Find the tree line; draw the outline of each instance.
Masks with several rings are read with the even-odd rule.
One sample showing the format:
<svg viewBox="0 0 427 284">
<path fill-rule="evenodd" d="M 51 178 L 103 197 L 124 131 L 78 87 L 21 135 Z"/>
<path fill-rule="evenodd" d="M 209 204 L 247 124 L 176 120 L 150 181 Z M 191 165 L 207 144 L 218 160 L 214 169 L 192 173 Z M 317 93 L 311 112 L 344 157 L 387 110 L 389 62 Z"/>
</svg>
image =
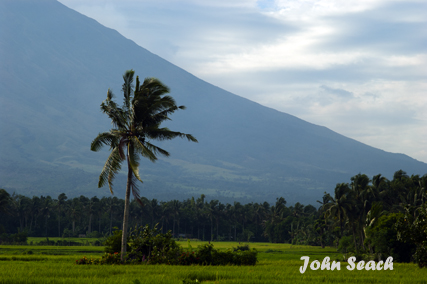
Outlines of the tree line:
<svg viewBox="0 0 427 284">
<path fill-rule="evenodd" d="M 200 197 L 183 200 L 160 201 L 143 197 L 130 201 L 129 220 L 131 227 L 149 224 L 152 228 L 157 223 L 164 233 L 170 229 L 174 237 L 193 238 L 208 241 L 263 241 L 326 246 L 344 246 L 355 251 L 373 250 L 380 240 L 376 240 L 381 233 L 371 234 L 385 223 L 395 223 L 409 211 L 414 215 L 418 214 L 416 209 L 424 207 L 427 199 L 427 175 L 422 176 L 416 175 L 409 176 L 401 170 L 395 173 L 391 181 L 378 174 L 371 179 L 367 175 L 359 174 L 352 177 L 349 183 L 339 183 L 332 194 L 325 193 L 319 202 L 320 207 L 298 203 L 288 207 L 285 198 L 279 197 L 273 205 L 267 202 L 242 204 L 238 202 L 224 204 L 214 199 L 208 201 L 203 193 Z M 2 215 L 0 229 L 3 233 L 27 232 L 29 236 L 66 237 L 74 237 L 83 234 L 91 236 L 111 235 L 115 227 L 122 228 L 124 201 L 116 197 L 90 198 L 84 196 L 69 198 L 62 192 L 56 199 L 49 196 L 31 197 L 0 190 L 0 208 Z"/>
<path fill-rule="evenodd" d="M 234 241 L 268 241 L 268 236 L 265 232 L 271 219 L 277 212 L 276 208 L 284 206 L 295 219 L 310 222 L 318 217 L 318 210 L 312 205 L 305 206 L 299 203 L 287 208 L 284 197 L 278 198 L 275 204 L 271 205 L 267 202 L 242 204 L 238 202 L 224 204 L 215 199 L 208 201 L 203 193 L 200 197 L 183 200 L 160 201 L 143 197 L 131 200 L 129 215 L 130 227 L 140 226 L 148 224 L 153 228 L 156 223 L 163 233 L 171 230 L 173 237 L 194 238 L 207 241 Z M 115 228 L 122 228 L 124 200 L 116 197 L 89 198 L 84 196 L 69 198 L 62 192 L 56 199 L 49 196 L 35 196 L 31 198 L 20 194 L 9 194 L 5 189 L 0 189 L 1 207 L 3 217 L 0 221 L 0 232 L 14 233 L 26 231 L 29 236 L 48 237 L 77 237 L 82 234 L 95 237 L 112 234 Z M 281 218 L 287 218 L 285 213 Z"/>
</svg>

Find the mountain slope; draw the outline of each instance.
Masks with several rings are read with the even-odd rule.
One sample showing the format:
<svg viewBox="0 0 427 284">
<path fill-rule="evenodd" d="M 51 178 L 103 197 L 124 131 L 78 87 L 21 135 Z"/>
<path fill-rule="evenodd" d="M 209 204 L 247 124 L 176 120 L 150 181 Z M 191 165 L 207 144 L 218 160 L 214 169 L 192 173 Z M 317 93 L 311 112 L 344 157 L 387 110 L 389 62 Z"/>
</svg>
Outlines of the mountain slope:
<svg viewBox="0 0 427 284">
<path fill-rule="evenodd" d="M 340 135 L 326 128 L 311 124 L 288 114 L 277 111 L 232 94 L 205 82 L 144 49 L 119 34 L 53 0 L 25 1 L 8 0 L 0 2 L 0 118 L 1 144 L 0 186 L 25 194 L 50 194 L 54 196 L 64 191 L 69 195 L 104 195 L 109 193 L 108 188 L 96 189 L 97 177 L 109 153 L 92 153 L 89 149 L 90 142 L 98 133 L 109 129 L 110 123 L 99 111 L 99 106 L 110 87 L 119 99 L 122 81 L 121 76 L 126 69 L 134 69 L 140 77 L 157 77 L 171 88 L 171 94 L 179 104 L 188 108 L 173 115 L 169 128 L 192 134 L 199 140 L 198 144 L 175 140 L 160 144 L 172 153 L 170 158 L 160 160 L 154 164 L 144 160 L 141 173 L 145 183 L 140 187 L 143 196 L 161 199 L 181 198 L 203 194 L 228 201 L 234 200 L 271 201 L 280 196 L 291 202 L 314 203 L 326 191 L 332 191 L 337 182 L 348 182 L 350 177 L 360 172 L 370 175 L 381 173 L 391 178 L 394 171 L 402 169 L 411 174 L 427 174 L 427 164 L 419 162 L 405 155 L 388 153 Z M 124 192 L 124 176 L 115 181 L 116 194 Z"/>
</svg>

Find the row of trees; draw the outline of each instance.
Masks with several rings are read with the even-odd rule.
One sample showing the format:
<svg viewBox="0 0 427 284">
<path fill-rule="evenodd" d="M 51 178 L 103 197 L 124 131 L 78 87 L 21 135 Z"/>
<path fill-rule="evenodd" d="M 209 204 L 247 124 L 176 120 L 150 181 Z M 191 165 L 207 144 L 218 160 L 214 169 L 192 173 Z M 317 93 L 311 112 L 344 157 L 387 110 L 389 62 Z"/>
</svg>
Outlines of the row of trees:
<svg viewBox="0 0 427 284">
<path fill-rule="evenodd" d="M 409 175 L 401 170 L 395 173 L 391 181 L 379 174 L 371 179 L 363 174 L 354 175 L 348 183 L 337 184 L 333 194 L 325 193 L 319 202 L 320 208 L 299 203 L 287 207 L 285 198 L 279 197 L 273 205 L 267 202 L 242 204 L 238 202 L 224 204 L 217 200 L 207 200 L 204 195 L 186 200 L 159 201 L 155 199 L 150 200 L 146 198 L 133 199 L 129 206 L 129 227 L 149 224 L 151 227 L 158 223 L 163 233 L 170 230 L 175 237 L 186 237 L 206 240 L 290 242 L 296 244 L 335 246 L 344 252 L 361 252 L 379 255 L 393 255 L 397 261 L 410 261 L 418 246 L 423 246 L 422 241 L 410 240 L 417 234 L 418 239 L 427 239 L 422 232 L 427 230 L 418 216 L 426 216 L 427 184 L 427 176 Z M 82 234 L 95 236 L 110 235 L 115 227 L 122 227 L 124 207 L 124 200 L 115 197 L 89 198 L 82 196 L 70 199 L 62 193 L 55 200 L 49 196 L 34 197 L 30 198 L 22 195 L 10 194 L 4 190 L 0 190 L 0 211 L 3 216 L 0 221 L 0 231 L 11 233 L 26 231 L 30 236 L 75 236 Z"/>
<path fill-rule="evenodd" d="M 224 204 L 217 200 L 206 200 L 205 195 L 201 195 L 198 199 L 193 198 L 182 201 L 176 200 L 165 202 L 154 199 L 150 200 L 144 197 L 140 198 L 139 202 L 134 198 L 130 203 L 129 221 L 131 227 L 149 224 L 151 227 L 158 223 L 163 233 L 171 230 L 174 237 L 186 237 L 209 240 L 267 241 L 272 228 L 277 222 L 288 216 L 294 219 L 295 231 L 300 223 L 310 223 L 318 217 L 319 211 L 312 205 L 305 206 L 299 203 L 287 208 L 285 198 L 278 198 L 275 204 L 271 206 L 268 202 L 242 204 L 238 202 L 231 204 Z M 3 232 L 14 233 L 25 230 L 31 236 L 65 237 L 83 234 L 92 235 L 110 235 L 115 226 L 121 228 L 123 218 L 124 200 L 115 197 L 91 198 L 83 196 L 70 199 L 63 193 L 56 198 L 48 196 L 35 197 L 30 198 L 26 196 L 14 194 L 10 194 L 1 188 L 0 195 L 2 205 L 1 210 L 6 213 L 0 222 Z"/>
</svg>

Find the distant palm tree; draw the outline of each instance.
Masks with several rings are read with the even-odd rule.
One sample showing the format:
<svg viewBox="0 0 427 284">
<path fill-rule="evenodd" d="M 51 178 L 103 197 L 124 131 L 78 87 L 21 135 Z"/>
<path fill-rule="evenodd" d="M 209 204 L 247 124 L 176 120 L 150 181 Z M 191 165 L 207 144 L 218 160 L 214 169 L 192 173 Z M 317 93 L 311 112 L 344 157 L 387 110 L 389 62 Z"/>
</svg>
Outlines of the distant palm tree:
<svg viewBox="0 0 427 284">
<path fill-rule="evenodd" d="M 111 152 L 99 177 L 98 187 L 103 187 L 107 182 L 112 193 L 112 182 L 116 174 L 120 171 L 122 162 L 126 160 L 128 169 L 123 225 L 121 259 L 123 263 L 126 252 L 126 247 L 130 194 L 131 190 L 137 200 L 139 200 L 139 191 L 136 185 L 136 180 L 142 181 L 139 174 L 139 154 L 154 162 L 157 158 L 157 154 L 169 156 L 167 151 L 152 144 L 149 140 L 169 140 L 177 137 L 186 138 L 190 141 L 198 142 L 192 135 L 172 131 L 167 128 L 160 128 L 161 123 L 170 118 L 167 116 L 179 109 L 185 109 L 185 106 L 177 106 L 173 98 L 166 95 L 170 90 L 158 80 L 154 78 L 146 78 L 141 86 L 137 76 L 135 89 L 133 92 L 133 84 L 134 70 L 127 70 L 123 76 L 124 82 L 122 89 L 124 97 L 123 107 L 119 107 L 113 100 L 114 94 L 108 89 L 107 98 L 101 105 L 101 111 L 109 116 L 114 127 L 108 132 L 101 133 L 91 142 L 91 151 L 98 151 L 105 145 L 110 146 Z"/>
<path fill-rule="evenodd" d="M 67 198 L 66 194 L 65 193 L 61 193 L 56 201 L 56 205 L 58 212 L 58 237 L 61 237 L 61 231 L 60 227 L 61 223 L 61 216 L 62 210 L 63 210 L 65 206 L 65 202 Z"/>
<path fill-rule="evenodd" d="M 169 202 L 168 201 L 169 211 L 173 217 L 173 227 L 172 234 L 175 238 L 176 237 L 179 235 L 179 221 L 180 215 L 181 205 L 180 201 L 176 200 L 173 200 Z M 177 222 L 178 226 L 177 233 L 175 233 L 175 225 Z"/>
<path fill-rule="evenodd" d="M 11 199 L 12 200 L 9 193 L 5 190 L 4 189 L 0 189 L 0 213 L 9 213 L 10 215 L 10 209 L 9 207 L 11 203 Z"/>
<path fill-rule="evenodd" d="M 354 207 L 355 203 L 351 196 L 351 191 L 348 184 L 342 183 L 336 185 L 335 192 L 334 196 L 329 203 L 325 204 L 324 208 L 326 217 L 330 217 L 337 218 L 339 222 L 340 226 L 341 238 L 343 235 L 343 230 L 344 222 L 349 215 L 351 215 L 353 207 Z"/>
</svg>

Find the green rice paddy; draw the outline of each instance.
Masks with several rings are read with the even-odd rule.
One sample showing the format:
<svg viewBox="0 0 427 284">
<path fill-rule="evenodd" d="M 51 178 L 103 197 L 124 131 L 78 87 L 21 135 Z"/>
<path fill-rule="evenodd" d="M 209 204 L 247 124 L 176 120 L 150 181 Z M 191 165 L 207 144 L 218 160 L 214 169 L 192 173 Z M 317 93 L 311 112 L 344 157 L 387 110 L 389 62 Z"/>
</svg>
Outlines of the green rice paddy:
<svg viewBox="0 0 427 284">
<path fill-rule="evenodd" d="M 310 261 L 316 259 L 321 262 L 327 255 L 333 260 L 342 260 L 342 255 L 337 253 L 334 248 L 325 248 L 305 246 L 293 246 L 289 244 L 249 243 L 251 248 L 256 248 L 259 252 L 258 257 L 259 261 L 256 266 L 178 266 L 156 265 L 75 265 L 75 260 L 85 256 L 89 258 L 100 258 L 103 253 L 103 247 L 87 246 L 38 246 L 34 245 L 22 246 L 0 246 L 0 283 L 131 283 L 259 283 L 402 283 L 427 283 L 427 269 L 420 269 L 416 264 L 405 264 L 393 263 L 394 269 L 377 271 L 356 270 L 350 271 L 346 269 L 347 263 L 341 262 L 341 271 L 315 270 L 308 270 L 302 275 L 299 270 L 303 263 L 300 256 L 310 256 Z M 214 242 L 214 247 L 225 249 L 235 247 L 240 244 L 231 242 Z M 204 243 L 193 241 L 189 244 L 194 248 Z M 188 242 L 180 242 L 183 247 L 187 247 Z M 36 239 L 31 240 L 36 243 Z"/>
</svg>

